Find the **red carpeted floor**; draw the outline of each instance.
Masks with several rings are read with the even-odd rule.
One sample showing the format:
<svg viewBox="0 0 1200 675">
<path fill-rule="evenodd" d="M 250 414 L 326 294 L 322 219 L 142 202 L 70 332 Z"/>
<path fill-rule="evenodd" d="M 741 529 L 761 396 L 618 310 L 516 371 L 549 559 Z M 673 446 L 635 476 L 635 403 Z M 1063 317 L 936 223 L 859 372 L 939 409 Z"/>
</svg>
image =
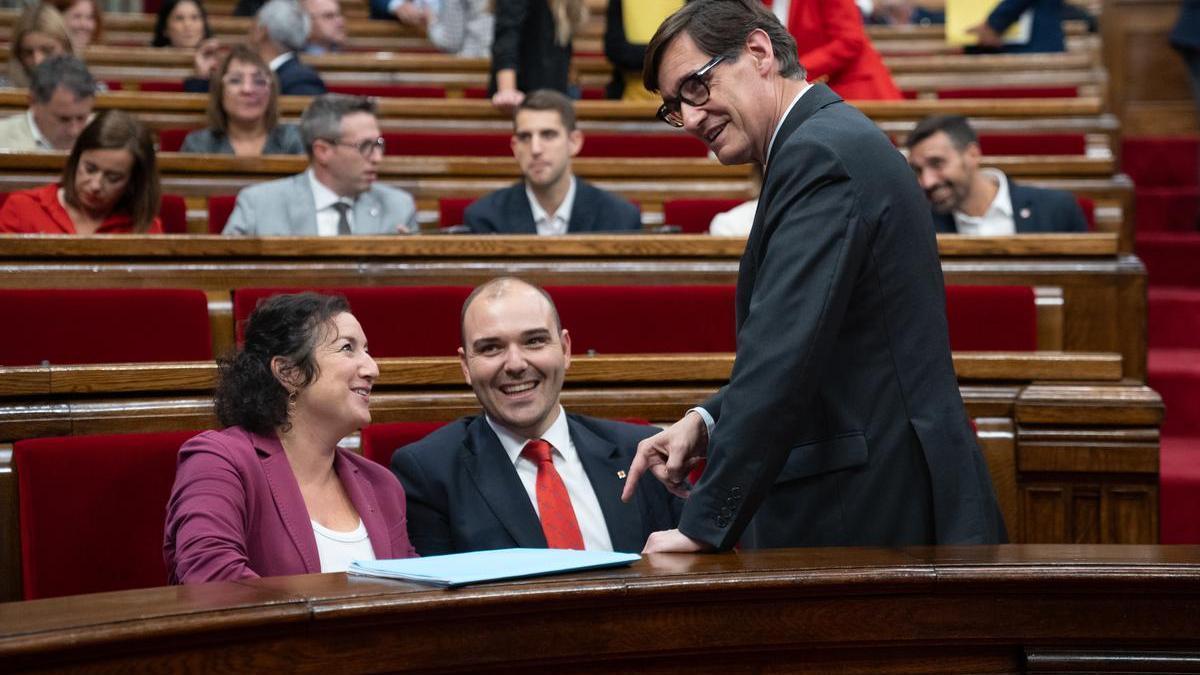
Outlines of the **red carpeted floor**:
<svg viewBox="0 0 1200 675">
<path fill-rule="evenodd" d="M 1122 147 L 1123 169 L 1135 182 L 1137 252 L 1147 267 L 1149 279 L 1148 354 L 1148 384 L 1161 394 L 1166 406 L 1160 457 L 1160 539 L 1163 544 L 1200 544 L 1200 229 L 1197 224 L 1200 199 L 1200 137 L 1170 138 L 1126 138 Z"/>
</svg>

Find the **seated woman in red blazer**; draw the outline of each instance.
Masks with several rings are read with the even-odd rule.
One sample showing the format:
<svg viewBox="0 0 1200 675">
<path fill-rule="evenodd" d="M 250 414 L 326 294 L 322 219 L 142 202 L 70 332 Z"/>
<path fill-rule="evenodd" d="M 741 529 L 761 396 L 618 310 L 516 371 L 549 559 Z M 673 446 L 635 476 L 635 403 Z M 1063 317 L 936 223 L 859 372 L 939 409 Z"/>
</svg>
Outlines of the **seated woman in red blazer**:
<svg viewBox="0 0 1200 675">
<path fill-rule="evenodd" d="M 109 110 L 101 113 L 84 129 L 71 151 L 64 168 L 60 183 L 10 194 L 0 211 L 0 233 L 95 234 L 133 233 L 162 233 L 162 225 L 157 216 L 160 192 L 153 140 L 149 131 L 132 115 L 118 110 Z"/>
<path fill-rule="evenodd" d="M 204 432 L 187 441 L 180 450 L 175 483 L 167 508 L 164 554 L 171 583 L 190 583 L 295 574 L 345 571 L 351 561 L 416 557 L 407 533 L 404 491 L 396 477 L 386 468 L 337 446 L 339 440 L 370 422 L 369 395 L 379 369 L 367 350 L 367 341 L 345 298 L 306 293 L 273 296 L 260 303 L 248 319 L 243 346 L 233 357 L 221 360 L 213 405 L 224 430 Z"/>
<path fill-rule="evenodd" d="M 823 80 L 840 96 L 848 100 L 897 100 L 903 98 L 885 65 L 866 34 L 861 13 L 853 0 L 790 0 L 787 27 L 796 40 L 800 61 L 806 69 L 810 81 Z"/>
</svg>

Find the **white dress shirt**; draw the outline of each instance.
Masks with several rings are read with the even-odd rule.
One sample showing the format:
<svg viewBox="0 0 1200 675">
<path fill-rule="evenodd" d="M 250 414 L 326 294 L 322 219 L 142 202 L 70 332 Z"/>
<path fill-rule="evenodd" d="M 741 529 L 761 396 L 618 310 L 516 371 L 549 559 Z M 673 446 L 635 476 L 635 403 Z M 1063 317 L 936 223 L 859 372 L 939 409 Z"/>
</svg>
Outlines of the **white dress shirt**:
<svg viewBox="0 0 1200 675">
<path fill-rule="evenodd" d="M 340 217 L 338 210 L 333 206 L 337 203 L 345 203 L 351 207 L 347 211 L 347 218 L 352 228 L 354 223 L 353 200 L 338 195 L 316 179 L 312 170 L 308 169 L 306 173 L 313 193 L 318 235 L 323 236 L 336 236 L 338 232 L 338 224 Z"/>
<path fill-rule="evenodd" d="M 28 125 L 35 143 L 38 149 L 49 150 L 55 149 L 52 144 L 44 135 L 36 123 L 33 114 L 31 110 L 27 109 L 26 116 Z"/>
<path fill-rule="evenodd" d="M 353 531 L 342 532 L 329 529 L 310 519 L 314 532 L 322 573 L 347 571 L 351 562 L 358 560 L 376 560 L 366 527 L 360 519 L 357 527 Z"/>
<path fill-rule="evenodd" d="M 982 168 L 981 172 L 996 184 L 998 188 L 995 197 L 983 215 L 976 217 L 954 210 L 953 215 L 958 234 L 982 236 L 1002 236 L 1015 234 L 1015 224 L 1012 205 L 1007 178 L 1003 172 L 994 168 Z"/>
<path fill-rule="evenodd" d="M 269 62 L 268 67 L 273 72 L 277 72 L 280 67 L 289 60 L 295 57 L 295 53 L 290 51 L 276 57 Z"/>
<path fill-rule="evenodd" d="M 571 214 L 576 193 L 576 180 L 573 174 L 570 178 L 569 188 L 562 202 L 551 217 L 539 203 L 530 186 L 526 184 L 525 189 L 531 208 L 536 230 L 538 235 L 563 235 L 567 233 L 569 227 Z"/>
<path fill-rule="evenodd" d="M 805 82 L 803 87 L 785 110 L 778 123 L 772 135 L 766 151 L 768 160 L 771 149 L 785 121 L 792 110 L 802 97 L 812 86 L 810 83 Z M 766 161 L 764 162 L 764 174 L 765 170 Z"/>
<path fill-rule="evenodd" d="M 552 445 L 552 461 L 566 488 L 580 529 L 586 550 L 613 551 L 612 543 L 599 502 L 571 438 L 565 412 L 560 405 L 557 418 L 541 438 Z M 536 513 L 538 509 L 536 482 L 538 470 L 537 463 L 520 455 L 529 439 L 518 437 L 485 415 L 486 421 L 496 434 L 514 466 Z"/>
</svg>

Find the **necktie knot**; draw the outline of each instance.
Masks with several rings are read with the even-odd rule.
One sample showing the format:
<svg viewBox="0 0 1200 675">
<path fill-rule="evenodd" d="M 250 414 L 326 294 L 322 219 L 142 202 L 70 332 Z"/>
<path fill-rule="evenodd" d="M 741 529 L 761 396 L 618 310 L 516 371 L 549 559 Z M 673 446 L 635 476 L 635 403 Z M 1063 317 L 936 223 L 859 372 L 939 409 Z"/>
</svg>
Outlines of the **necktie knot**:
<svg viewBox="0 0 1200 675">
<path fill-rule="evenodd" d="M 530 441 L 524 446 L 521 455 L 539 464 L 552 462 L 552 451 L 553 447 L 546 441 L 542 439 L 535 439 Z"/>
</svg>

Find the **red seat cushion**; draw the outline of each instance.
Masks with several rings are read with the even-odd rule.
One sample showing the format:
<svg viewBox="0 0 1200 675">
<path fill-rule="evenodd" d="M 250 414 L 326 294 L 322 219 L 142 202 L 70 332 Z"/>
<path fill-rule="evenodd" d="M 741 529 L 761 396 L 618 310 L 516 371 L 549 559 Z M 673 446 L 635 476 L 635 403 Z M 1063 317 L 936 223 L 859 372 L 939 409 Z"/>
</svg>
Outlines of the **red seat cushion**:
<svg viewBox="0 0 1200 675">
<path fill-rule="evenodd" d="M 979 145 L 984 156 L 1007 155 L 1086 155 L 1086 138 L 1084 134 L 1059 133 L 1022 133 L 1020 134 L 979 134 Z"/>
<path fill-rule="evenodd" d="M 447 423 L 446 422 L 400 422 L 368 425 L 361 430 L 361 448 L 363 456 L 386 467 L 390 465 L 392 455 L 396 449 L 420 440 Z"/>
<path fill-rule="evenodd" d="M 464 215 L 467 207 L 477 199 L 473 197 L 459 198 L 448 198 L 439 198 L 439 227 L 443 228 L 463 224 L 465 219 Z"/>
<path fill-rule="evenodd" d="M 680 227 L 684 233 L 706 233 L 713 218 L 718 214 L 736 207 L 744 201 L 740 199 L 717 199 L 674 199 L 666 200 L 663 205 L 664 225 L 675 225 Z"/>
<path fill-rule="evenodd" d="M 159 151 L 164 152 L 179 152 L 186 137 L 193 130 L 186 128 L 171 128 L 158 130 L 159 146 Z"/>
<path fill-rule="evenodd" d="M 591 352 L 602 354 L 625 353 L 694 353 L 735 351 L 735 330 L 734 285 L 709 285 L 701 286 L 673 285 L 669 286 L 559 286 L 546 288 L 557 304 L 563 326 L 570 332 L 573 353 L 581 355 Z"/>
<path fill-rule="evenodd" d="M 938 99 L 974 99 L 997 98 L 1073 98 L 1078 96 L 1078 88 L 1068 86 L 1048 86 L 1042 87 L 1028 86 L 1020 87 L 983 87 L 940 89 L 937 93 Z"/>
<path fill-rule="evenodd" d="M 138 84 L 138 90 L 148 92 L 183 92 L 183 80 L 170 80 L 168 81 L 143 81 Z"/>
<path fill-rule="evenodd" d="M 211 234 L 220 234 L 224 228 L 233 210 L 236 203 L 236 195 L 216 195 L 208 198 L 207 202 L 208 212 L 208 229 Z"/>
<path fill-rule="evenodd" d="M 212 360 L 210 328 L 206 297 L 203 291 L 187 289 L 17 289 L 0 293 L 0 316 L 19 317 L 20 330 L 0 331 L 0 361 L 5 365 L 69 364 L 90 363 L 185 361 Z"/>
<path fill-rule="evenodd" d="M 1155 187 L 1179 187 L 1196 188 L 1200 172 L 1200 137 L 1195 136 L 1145 137 L 1135 137 L 1125 136 L 1122 141 L 1121 165 L 1123 171 L 1129 175 L 1138 188 Z"/>
<path fill-rule="evenodd" d="M 1096 226 L 1095 203 L 1091 198 L 1076 196 L 1076 199 L 1081 211 L 1082 211 L 1089 231 L 1094 231 Z"/>
<path fill-rule="evenodd" d="M 946 286 L 947 314 L 951 348 L 956 351 L 1037 351 L 1037 319 L 1036 298 L 1032 287 L 1016 286 Z"/>
<path fill-rule="evenodd" d="M 610 134 L 595 133 L 585 135 L 580 157 L 691 157 L 702 158 L 707 156 L 708 150 L 704 143 L 695 137 L 681 133 L 619 134 Z"/>
<path fill-rule="evenodd" d="M 346 296 L 352 312 L 362 325 L 372 355 L 380 357 L 433 356 L 454 356 L 461 343 L 459 327 L 461 307 L 472 287 L 444 286 L 405 286 L 401 287 L 353 287 L 329 289 L 273 288 L 257 288 L 237 289 L 233 295 L 238 341 L 242 341 L 245 320 L 260 300 L 275 294 L 308 290 Z"/>
<path fill-rule="evenodd" d="M 440 86 L 400 85 L 365 84 L 329 84 L 327 88 L 329 92 L 349 95 L 391 98 L 445 98 L 446 94 L 445 88 Z"/>
<path fill-rule="evenodd" d="M 383 134 L 390 153 L 397 155 L 507 157 L 512 156 L 510 133 L 464 132 L 391 132 Z M 580 157 L 706 157 L 707 149 L 703 143 L 694 137 L 678 133 L 622 134 L 585 134 Z"/>
<path fill-rule="evenodd" d="M 19 512 L 24 598 L 29 599 L 167 585 L 167 576 L 163 555 L 163 531 L 166 506 L 174 481 L 177 452 L 183 442 L 198 432 L 184 431 L 164 433 L 47 438 L 16 441 L 12 452 L 19 483 Z"/>
<path fill-rule="evenodd" d="M 187 221 L 186 204 L 182 196 L 176 195 L 164 194 L 161 198 L 159 210 L 159 216 L 162 222 L 164 232 L 170 234 L 187 234 Z"/>
<path fill-rule="evenodd" d="M 1165 436 L 1161 439 L 1160 462 L 1160 544 L 1200 544 L 1200 492 L 1200 436 Z"/>
</svg>

